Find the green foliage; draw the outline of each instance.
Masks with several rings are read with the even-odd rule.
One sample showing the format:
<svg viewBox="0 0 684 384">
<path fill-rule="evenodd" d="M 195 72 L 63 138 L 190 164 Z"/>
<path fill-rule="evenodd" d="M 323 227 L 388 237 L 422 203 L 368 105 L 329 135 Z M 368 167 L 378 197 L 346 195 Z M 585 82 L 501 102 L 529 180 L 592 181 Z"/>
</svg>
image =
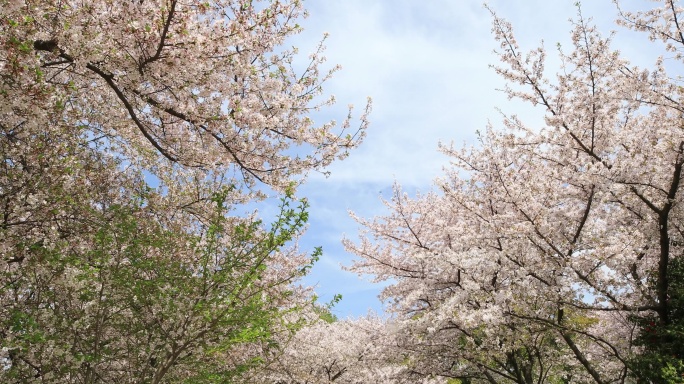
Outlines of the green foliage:
<svg viewBox="0 0 684 384">
<path fill-rule="evenodd" d="M 634 344 L 642 348 L 643 352 L 630 361 L 630 368 L 634 377 L 641 383 L 684 383 L 684 263 L 680 257 L 670 260 L 668 271 L 669 289 L 668 315 L 670 324 L 662 324 L 658 316 L 652 313 L 644 316 L 634 316 L 630 319 L 639 327 L 639 332 Z"/>
<path fill-rule="evenodd" d="M 460 378 L 461 379 L 454 378 L 451 378 L 447 379 L 447 384 L 470 384 L 471 382 L 471 380 L 470 379 Z"/>
<path fill-rule="evenodd" d="M 329 324 L 331 324 L 339 320 L 332 312 L 332 309 L 336 304 L 340 302 L 342 298 L 342 294 L 335 294 L 331 301 L 322 305 L 314 305 L 314 312 L 318 315 L 320 319 Z M 314 300 L 318 299 L 314 296 Z"/>
<path fill-rule="evenodd" d="M 305 200 L 291 208 L 291 197 L 283 198 L 280 213 L 268 231 L 259 222 L 229 217 L 226 199 L 229 189 L 213 194 L 214 213 L 204 229 L 196 233 L 171 229 L 147 213 L 149 189 L 143 189 L 127 206 L 116 204 L 90 211 L 97 228 L 81 252 L 66 240 L 49 248 L 39 243 L 24 246 L 34 257 L 23 265 L 23 276 L 15 281 L 12 290 L 25 297 L 35 297 L 35 305 L 19 306 L 1 328 L 11 331 L 11 338 L 0 342 L 1 347 L 9 348 L 11 362 L 4 368 L 4 377 L 20 381 L 35 375 L 36 362 L 29 364 L 26 356 L 37 356 L 42 372 L 48 371 L 58 383 L 80 377 L 86 382 L 95 375 L 117 380 L 151 381 L 153 377 L 164 376 L 166 382 L 209 383 L 225 383 L 261 362 L 261 356 L 244 356 L 244 361 L 227 362 L 229 356 L 238 346 L 256 343 L 273 346 L 274 332 L 283 324 L 283 315 L 292 311 L 279 305 L 289 299 L 290 292 L 262 282 L 271 259 L 303 229 L 307 219 Z M 128 376 L 115 376 L 114 368 L 123 364 L 129 367 Z M 62 364 L 60 356 L 66 355 L 73 364 Z M 292 279 L 300 276 L 301 271 L 294 269 Z M 275 284 L 288 285 L 289 280 Z M 46 265 L 51 275 L 45 275 Z"/>
</svg>

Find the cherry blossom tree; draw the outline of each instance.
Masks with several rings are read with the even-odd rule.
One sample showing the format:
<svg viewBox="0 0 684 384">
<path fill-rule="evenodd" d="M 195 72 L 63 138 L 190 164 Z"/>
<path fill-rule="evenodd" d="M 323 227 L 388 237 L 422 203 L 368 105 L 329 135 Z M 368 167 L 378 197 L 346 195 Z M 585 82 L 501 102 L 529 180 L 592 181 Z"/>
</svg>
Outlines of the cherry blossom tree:
<svg viewBox="0 0 684 384">
<path fill-rule="evenodd" d="M 394 343 L 393 330 L 386 320 L 381 319 L 376 315 L 370 315 L 355 319 L 335 320 L 324 316 L 320 317 L 294 334 L 291 339 L 283 343 L 284 348 L 274 351 L 272 362 L 242 381 L 249 383 L 278 383 L 282 384 L 325 383 L 420 383 L 431 384 L 444 383 L 443 379 L 414 374 L 404 355 L 392 353 L 397 349 L 387 347 L 387 343 Z M 317 317 L 318 313 L 312 313 L 313 317 Z"/>
<path fill-rule="evenodd" d="M 21 116 L 46 107 L 60 110 L 61 124 L 82 127 L 92 140 L 106 140 L 106 145 L 129 161 L 161 177 L 173 166 L 209 170 L 222 173 L 232 169 L 242 173 L 248 181 L 259 180 L 273 185 L 286 184 L 292 177 L 326 165 L 358 144 L 363 131 L 348 131 L 349 118 L 337 129 L 334 122 L 316 126 L 309 116 L 311 111 L 332 102 L 332 98 L 319 102 L 323 82 L 337 69 L 321 74 L 323 44 L 309 58 L 309 63 L 298 71 L 294 68 L 297 50 L 281 48 L 286 38 L 302 30 L 296 22 L 305 12 L 300 1 L 185 1 L 181 0 L 135 1 L 113 4 L 107 2 L 21 1 L 3 1 L 3 100 L 4 110 L 16 117 L 5 122 L 9 129 L 25 121 Z M 291 147 L 300 149 L 295 157 L 284 151 Z"/>
<path fill-rule="evenodd" d="M 557 48 L 562 67 L 554 77 L 545 72 L 546 51 L 542 46 L 525 54 L 518 45 L 509 23 L 492 12 L 494 37 L 500 44 L 498 73 L 509 83 L 504 92 L 546 111 L 543 126 L 528 126 L 516 115 L 506 116 L 500 129 L 488 127 L 474 148 L 440 147 L 452 160 L 452 165 L 436 183 L 436 191 L 410 198 L 397 185 L 393 198 L 386 203 L 391 213 L 371 220 L 356 218 L 365 227 L 360 243 L 346 241 L 347 248 L 361 257 L 350 269 L 393 282 L 382 292 L 402 331 L 397 344 L 420 371 L 466 381 L 499 383 L 570 382 L 620 383 L 646 379 L 635 366 L 641 352 L 673 352 L 678 364 L 663 365 L 652 358 L 646 366 L 659 383 L 666 376 L 681 381 L 681 356 L 673 349 L 644 347 L 644 319 L 649 319 L 651 327 L 666 331 L 669 344 L 681 340 L 678 313 L 679 273 L 671 272 L 682 256 L 681 172 L 684 161 L 682 87 L 667 73 L 662 56 L 648 70 L 631 65 L 580 11 L 572 23 L 572 49 Z M 668 57 L 680 64 L 684 47 L 683 8 L 675 1 L 659 1 L 660 7 L 642 13 L 619 9 L 620 25 L 649 32 L 651 39 L 665 41 Z"/>
<path fill-rule="evenodd" d="M 295 198 L 295 189 L 310 171 L 322 171 L 332 160 L 344 158 L 361 140 L 367 119 L 362 114 L 359 129 L 350 128 L 350 120 L 315 124 L 310 113 L 335 101 L 323 95 L 322 85 L 337 68 L 324 72 L 323 44 L 302 64 L 295 48 L 285 48 L 286 39 L 302 30 L 296 22 L 306 14 L 300 1 L 216 1 L 152 0 L 117 2 L 101 1 L 0 0 L 0 213 L 0 381 L 56 383 L 143 382 L 224 382 L 263 361 L 262 352 L 276 346 L 281 334 L 290 334 L 297 325 L 297 314 L 313 300 L 310 291 L 294 284 L 318 257 L 298 251 L 296 243 L 307 221 L 306 200 Z M 283 195 L 280 213 L 272 220 L 243 212 L 240 204 L 264 197 L 269 190 Z"/>
</svg>

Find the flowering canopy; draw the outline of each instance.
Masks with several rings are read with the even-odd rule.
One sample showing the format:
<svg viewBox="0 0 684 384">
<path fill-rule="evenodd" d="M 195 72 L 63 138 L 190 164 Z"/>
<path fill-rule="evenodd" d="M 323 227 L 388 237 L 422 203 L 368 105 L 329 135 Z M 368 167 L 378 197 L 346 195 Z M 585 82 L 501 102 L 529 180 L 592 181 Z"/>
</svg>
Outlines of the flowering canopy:
<svg viewBox="0 0 684 384">
<path fill-rule="evenodd" d="M 311 303 L 309 292 L 291 284 L 309 270 L 313 257 L 301 254 L 294 243 L 307 223 L 306 201 L 293 199 L 293 188 L 311 170 L 321 169 L 359 143 L 366 123 L 364 115 L 359 130 L 349 129 L 349 119 L 317 125 L 308 116 L 316 108 L 332 103 L 332 98 L 320 101 L 322 83 L 335 71 L 321 72 L 322 44 L 305 65 L 297 71 L 296 49 L 283 49 L 284 39 L 302 30 L 295 22 L 305 14 L 300 1 L 171 0 L 109 1 L 0 0 L 0 266 L 0 382 L 139 382 L 212 382 L 226 380 L 260 361 L 259 350 L 273 347 L 279 333 L 290 333 L 292 326 L 281 318 Z M 254 215 L 236 218 L 235 205 L 261 196 L 265 184 L 282 193 L 281 212 L 270 227 Z"/>
<path fill-rule="evenodd" d="M 452 167 L 436 183 L 438 190 L 411 199 L 398 188 L 388 205 L 391 214 L 371 220 L 358 219 L 366 228 L 360 243 L 346 242 L 347 248 L 361 257 L 351 269 L 375 275 L 377 279 L 394 281 L 382 294 L 398 318 L 403 349 L 420 370 L 453 378 L 491 382 L 625 382 L 633 373 L 632 362 L 639 350 L 634 343 L 639 323 L 634 318 L 652 318 L 658 327 L 671 327 L 674 297 L 669 269 L 681 258 L 684 241 L 681 181 L 684 158 L 684 126 L 681 88 L 667 72 L 660 57 L 650 70 L 635 67 L 625 60 L 580 12 L 573 23 L 571 51 L 558 48 L 563 68 L 551 78 L 544 71 L 546 52 L 543 46 L 526 54 L 521 52 L 508 22 L 493 14 L 493 34 L 500 44 L 498 73 L 508 81 L 507 94 L 546 110 L 544 126 L 529 126 L 515 116 L 506 116 L 502 129 L 489 128 L 479 136 L 479 147 L 470 149 L 440 148 L 452 158 Z M 621 25 L 649 32 L 653 39 L 662 39 L 679 64 L 684 46 L 683 9 L 676 1 L 661 1 L 661 7 L 645 12 L 620 11 Z M 653 371 L 671 368 L 653 365 Z"/>
<path fill-rule="evenodd" d="M 300 1 L 217 1 L 151 0 L 114 3 L 107 1 L 84 2 L 3 0 L 3 108 L 15 118 L 4 123 L 13 128 L 36 109 L 59 109 L 61 124 L 82 127 L 93 141 L 105 140 L 110 149 L 131 161 L 152 169 L 162 157 L 172 164 L 221 172 L 235 167 L 249 179 L 258 179 L 273 185 L 285 183 L 291 176 L 328 165 L 335 157 L 342 157 L 360 141 L 363 131 L 347 132 L 349 120 L 345 120 L 338 130 L 333 122 L 316 127 L 308 114 L 319 106 L 315 98 L 322 93 L 321 85 L 333 72 L 321 74 L 319 66 L 324 60 L 322 44 L 309 58 L 309 64 L 297 72 L 293 66 L 297 50 L 280 48 L 286 38 L 302 30 L 296 22 L 304 12 Z M 301 150 L 296 156 L 284 152 L 293 145 Z"/>
</svg>

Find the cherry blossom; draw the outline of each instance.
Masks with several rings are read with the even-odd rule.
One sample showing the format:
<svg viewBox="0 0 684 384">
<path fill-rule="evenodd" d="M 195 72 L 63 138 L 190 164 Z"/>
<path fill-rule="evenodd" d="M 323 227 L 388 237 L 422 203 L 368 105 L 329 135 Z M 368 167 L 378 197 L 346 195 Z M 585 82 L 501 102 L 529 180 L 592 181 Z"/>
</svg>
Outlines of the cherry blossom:
<svg viewBox="0 0 684 384">
<path fill-rule="evenodd" d="M 355 218 L 364 226 L 360 242 L 344 241 L 348 249 L 360 257 L 350 269 L 392 282 L 382 293 L 404 334 L 400 346 L 423 372 L 446 377 L 491 382 L 626 382 L 632 374 L 628 366 L 639 350 L 634 343 L 638 327 L 630 318 L 654 314 L 661 327 L 671 324 L 668 267 L 681 255 L 681 172 L 684 161 L 684 139 L 682 128 L 681 86 L 666 71 L 662 58 L 654 58 L 654 68 L 647 70 L 631 65 L 580 11 L 572 22 L 572 48 L 557 50 L 563 66 L 554 77 L 545 70 L 546 51 L 542 46 L 525 54 L 519 47 L 509 23 L 492 12 L 494 37 L 499 44 L 499 65 L 493 68 L 506 80 L 508 97 L 524 100 L 546 111 L 543 127 L 527 125 L 515 115 L 506 116 L 500 128 L 489 127 L 480 134 L 478 145 L 471 148 L 440 147 L 453 161 L 443 177 L 435 181 L 435 190 L 412 198 L 396 186 L 392 200 L 386 201 L 390 214 L 372 219 Z M 652 38 L 664 40 L 677 61 L 682 47 L 681 7 L 674 1 L 661 1 L 663 7 L 638 14 L 620 10 L 621 24 L 649 32 Z"/>
<path fill-rule="evenodd" d="M 323 41 L 300 69 L 297 49 L 286 46 L 286 39 L 302 31 L 297 22 L 307 14 L 300 1 L 205 1 L 183 0 L 103 1 L 0 0 L 0 212 L 0 381 L 56 383 L 141 382 L 214 382 L 218 376 L 225 381 L 258 364 L 279 335 L 292 332 L 285 317 L 294 317 L 314 299 L 310 289 L 296 285 L 319 255 L 301 252 L 296 244 L 306 225 L 308 203 L 294 194 L 309 172 L 322 171 L 331 161 L 345 157 L 363 138 L 368 107 L 352 128 L 351 114 L 340 122 L 314 123 L 311 112 L 332 104 L 334 97 L 325 95 L 322 86 L 338 68 L 324 70 Z M 280 212 L 271 218 L 248 212 L 241 205 L 275 191 L 282 198 Z"/>
</svg>

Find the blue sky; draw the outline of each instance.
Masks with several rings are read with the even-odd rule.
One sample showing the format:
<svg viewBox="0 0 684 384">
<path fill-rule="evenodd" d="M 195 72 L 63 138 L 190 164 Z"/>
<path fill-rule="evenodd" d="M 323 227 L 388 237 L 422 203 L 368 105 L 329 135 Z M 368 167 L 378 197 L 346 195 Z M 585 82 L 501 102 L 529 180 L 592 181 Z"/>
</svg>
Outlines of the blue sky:
<svg viewBox="0 0 684 384">
<path fill-rule="evenodd" d="M 333 310 L 340 317 L 364 315 L 370 309 L 381 312 L 382 306 L 377 297 L 381 286 L 339 268 L 350 264 L 354 256 L 345 252 L 340 242 L 343 236 L 356 239 L 359 227 L 347 214 L 349 209 L 366 218 L 385 213 L 380 197 L 390 197 L 392 184 L 396 181 L 410 193 L 430 190 L 432 181 L 448 163 L 448 159 L 437 151 L 438 142 L 472 145 L 476 130 L 485 128 L 488 122 L 499 126 L 501 119 L 497 107 L 506 113 L 516 113 L 529 123 L 540 124 L 543 111 L 515 101 L 510 101 L 496 88 L 503 88 L 504 83 L 488 65 L 497 63 L 493 51 L 497 45 L 491 34 L 491 17 L 480 0 L 309 0 L 304 3 L 311 15 L 302 24 L 306 30 L 289 43 L 299 47 L 302 55 L 313 50 L 325 31 L 329 33 L 327 56 L 330 64 L 341 64 L 343 68 L 327 85 L 326 92 L 336 96 L 339 105 L 314 118 L 318 121 L 344 117 L 346 105 L 353 102 L 360 110 L 367 96 L 372 96 L 374 107 L 366 140 L 349 158 L 330 167 L 331 177 L 313 174 L 299 192 L 311 201 L 310 227 L 300 244 L 304 250 L 321 245 L 325 253 L 304 283 L 313 284 L 324 302 L 338 292 L 344 298 Z M 554 54 L 558 42 L 569 49 L 570 18 L 576 15 L 575 0 L 497 0 L 488 3 L 500 15 L 512 22 L 522 48 L 532 49 L 543 39 L 549 52 L 548 71 L 553 74 L 558 67 Z M 610 0 L 591 0 L 582 5 L 584 16 L 592 16 L 603 31 L 618 30 L 617 46 L 630 58 L 639 53 L 630 40 L 637 39 L 648 46 L 645 36 L 623 31 L 613 24 L 616 9 Z M 650 55 L 647 65 L 656 58 Z"/>
</svg>

